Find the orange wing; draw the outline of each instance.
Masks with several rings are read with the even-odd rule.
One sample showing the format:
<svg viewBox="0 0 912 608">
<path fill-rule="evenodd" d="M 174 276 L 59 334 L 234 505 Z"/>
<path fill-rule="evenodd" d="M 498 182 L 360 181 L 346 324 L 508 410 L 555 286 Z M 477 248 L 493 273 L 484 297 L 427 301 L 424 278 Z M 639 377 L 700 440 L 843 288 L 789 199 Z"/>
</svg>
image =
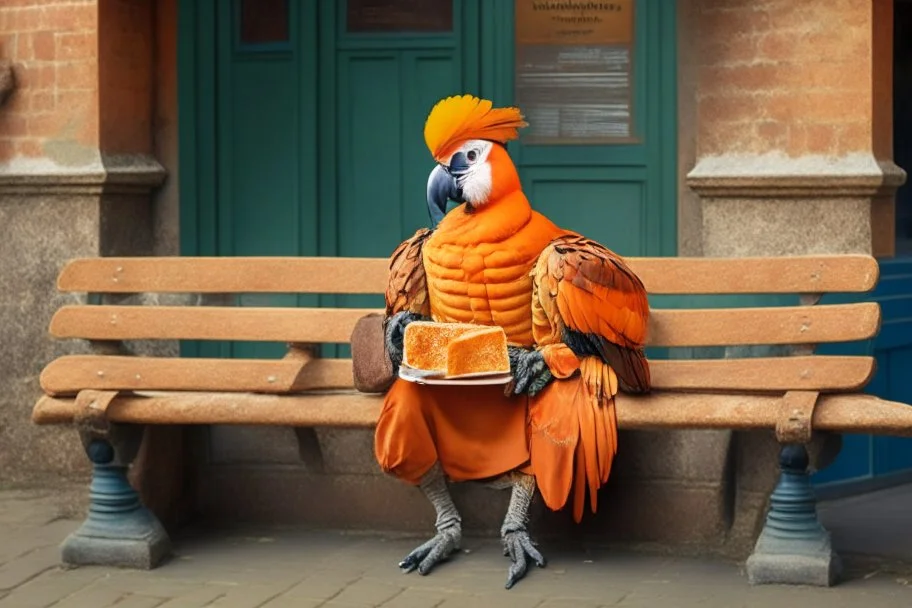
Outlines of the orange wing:
<svg viewBox="0 0 912 608">
<path fill-rule="evenodd" d="M 568 233 L 551 242 L 540 256 L 533 272 L 533 314 L 535 338 L 539 345 L 566 343 L 578 356 L 597 355 L 614 369 L 621 387 L 628 392 L 647 392 L 650 386 L 649 368 L 642 349 L 646 338 L 649 310 L 647 295 L 643 284 L 618 255 L 598 243 L 574 233 Z"/>
<path fill-rule="evenodd" d="M 386 315 L 390 316 L 405 310 L 430 318 L 430 303 L 427 287 L 427 279 L 423 265 L 422 250 L 423 244 L 432 233 L 431 229 L 421 228 L 410 238 L 399 245 L 392 254 L 390 260 L 389 280 L 385 294 L 386 310 Z"/>
</svg>

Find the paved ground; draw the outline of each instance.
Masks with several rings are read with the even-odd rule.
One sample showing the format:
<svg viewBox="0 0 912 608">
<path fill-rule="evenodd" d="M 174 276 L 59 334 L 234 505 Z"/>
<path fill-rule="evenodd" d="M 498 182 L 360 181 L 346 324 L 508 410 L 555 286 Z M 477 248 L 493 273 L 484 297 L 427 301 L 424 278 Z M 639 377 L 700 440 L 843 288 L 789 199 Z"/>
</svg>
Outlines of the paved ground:
<svg viewBox="0 0 912 608">
<path fill-rule="evenodd" d="M 282 529 L 201 531 L 181 537 L 174 559 L 151 573 L 101 568 L 59 569 L 59 543 L 79 523 L 62 514 L 59 497 L 44 492 L 0 491 L 0 607 L 175 608 L 217 607 L 256 608 L 355 606 L 424 607 L 495 606 L 504 608 L 709 606 L 730 607 L 899 607 L 912 605 L 912 568 L 901 560 L 912 555 L 910 526 L 912 487 L 831 504 L 821 511 L 835 531 L 851 529 L 845 548 L 854 553 L 880 551 L 894 555 L 889 561 L 878 557 L 849 559 L 849 580 L 831 589 L 749 586 L 739 564 L 705 559 L 693 559 L 571 547 L 542 546 L 551 561 L 546 569 L 534 571 L 512 591 L 502 589 L 508 561 L 500 555 L 497 543 L 487 539 L 466 539 L 465 552 L 427 577 L 399 574 L 394 564 L 417 543 L 414 539 Z"/>
</svg>

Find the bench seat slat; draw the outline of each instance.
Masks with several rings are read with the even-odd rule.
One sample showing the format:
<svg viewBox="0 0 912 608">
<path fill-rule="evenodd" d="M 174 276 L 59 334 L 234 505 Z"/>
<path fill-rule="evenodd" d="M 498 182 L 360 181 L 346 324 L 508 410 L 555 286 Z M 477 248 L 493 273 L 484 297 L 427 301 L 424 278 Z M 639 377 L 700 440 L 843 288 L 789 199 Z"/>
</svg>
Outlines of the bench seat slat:
<svg viewBox="0 0 912 608">
<path fill-rule="evenodd" d="M 50 326 L 51 335 L 60 338 L 80 338 L 100 340 L 160 339 L 181 339 L 304 342 L 348 342 L 356 320 L 375 309 L 145 306 L 90 306 L 66 305 L 56 312 Z M 877 302 L 817 306 L 685 310 L 652 310 L 648 344 L 655 346 L 713 346 L 824 343 L 867 339 L 875 335 L 880 328 L 880 310 Z"/>
<path fill-rule="evenodd" d="M 89 258 L 73 260 L 64 267 L 58 279 L 58 288 L 62 291 L 117 293 L 159 292 L 164 293 L 384 293 L 387 284 L 388 260 L 383 258 L 251 257 L 182 258 L 178 257 L 132 257 L 128 258 Z M 879 267 L 874 257 L 863 255 L 824 255 L 777 258 L 627 258 L 630 264 L 652 294 L 674 294 L 848 292 L 866 292 L 873 288 L 879 276 Z"/>
<path fill-rule="evenodd" d="M 125 395 L 115 397 L 107 409 L 108 419 L 116 422 L 142 424 L 251 424 L 297 426 L 369 427 L 376 423 L 382 400 L 376 396 L 353 393 L 286 395 L 288 396 L 228 393 L 151 393 L 147 395 Z M 774 428 L 778 419 L 784 414 L 781 396 L 762 394 L 730 394 L 657 392 L 647 396 L 620 395 L 617 401 L 618 426 L 623 429 L 733 429 L 737 430 Z M 814 428 L 822 431 L 868 433 L 912 436 L 912 406 L 862 394 L 833 394 L 820 396 L 814 417 Z M 71 423 L 78 412 L 75 399 L 43 396 L 33 410 L 32 419 L 35 424 L 56 424 Z"/>
<path fill-rule="evenodd" d="M 317 359 L 308 363 L 300 375 L 294 361 L 281 360 L 193 359 L 87 355 L 71 355 L 62 357 L 49 364 L 41 374 L 41 387 L 50 395 L 75 394 L 84 389 L 115 390 L 234 391 L 245 392 L 284 393 L 317 389 L 352 389 L 352 363 L 350 359 Z M 872 357 L 801 356 L 796 357 L 702 360 L 654 360 L 650 362 L 653 387 L 658 390 L 707 390 L 774 391 L 797 390 L 842 391 L 857 390 L 866 385 L 874 373 L 875 361 Z"/>
<path fill-rule="evenodd" d="M 304 363 L 293 360 L 174 358 L 86 355 L 67 355 L 53 361 L 41 372 L 40 381 L 42 389 L 50 395 L 74 394 L 83 389 L 110 390 L 236 391 L 243 392 L 282 393 L 320 389 L 351 389 L 353 385 L 351 360 L 317 359 Z"/>
</svg>

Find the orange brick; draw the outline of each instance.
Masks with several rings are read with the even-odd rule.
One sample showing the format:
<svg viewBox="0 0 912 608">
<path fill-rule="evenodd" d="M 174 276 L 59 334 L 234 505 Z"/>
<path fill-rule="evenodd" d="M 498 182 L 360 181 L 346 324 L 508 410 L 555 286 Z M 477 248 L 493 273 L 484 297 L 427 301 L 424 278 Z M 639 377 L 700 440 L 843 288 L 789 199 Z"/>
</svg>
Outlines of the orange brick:
<svg viewBox="0 0 912 608">
<path fill-rule="evenodd" d="M 758 140 L 754 135 L 753 123 L 739 122 L 718 121 L 710 125 L 706 125 L 698 131 L 698 153 L 702 155 L 725 152 L 730 153 L 742 153 L 759 152 Z"/>
<path fill-rule="evenodd" d="M 700 27 L 705 28 L 707 32 L 725 32 L 726 37 L 735 38 L 745 34 L 769 31 L 769 16 L 766 10 L 755 8 L 754 2 L 746 6 L 735 10 L 713 11 L 703 13 L 700 19 Z"/>
<path fill-rule="evenodd" d="M 15 53 L 14 57 L 19 61 L 29 61 L 34 58 L 31 33 L 20 32 L 15 35 L 14 39 L 15 45 L 13 48 L 15 49 Z"/>
<path fill-rule="evenodd" d="M 55 93 L 49 90 L 42 91 L 38 90 L 30 93 L 29 111 L 34 112 L 44 112 L 53 111 L 55 108 Z"/>
<path fill-rule="evenodd" d="M 723 95 L 702 98 L 698 100 L 698 116 L 700 121 L 719 122 L 749 123 L 765 117 L 766 97 L 750 94 L 731 93 Z"/>
<path fill-rule="evenodd" d="M 97 64 L 93 61 L 81 61 L 79 62 L 61 62 L 56 64 L 56 85 L 60 88 L 86 88 L 94 86 L 97 81 L 98 73 Z"/>
<path fill-rule="evenodd" d="M 827 29 L 827 25 L 835 18 L 839 20 L 842 16 L 839 11 L 835 11 L 835 17 L 829 7 L 819 2 L 786 0 L 772 3 L 768 8 L 770 30 L 779 31 L 800 31 L 809 32 Z"/>
<path fill-rule="evenodd" d="M 53 31 L 42 31 L 31 34 L 32 41 L 33 55 L 34 59 L 44 61 L 54 60 L 56 55 L 55 48 L 55 39 Z"/>
<path fill-rule="evenodd" d="M 791 154 L 819 154 L 830 155 L 836 153 L 836 135 L 834 126 L 827 124 L 799 123 L 791 125 L 788 149 Z"/>
<path fill-rule="evenodd" d="M 29 32 L 37 29 L 39 10 L 36 6 L 29 6 L 11 9 L 7 9 L 7 26 L 11 31 L 22 32 Z"/>
<path fill-rule="evenodd" d="M 701 90 L 717 92 L 770 90 L 777 81 L 778 67 L 771 64 L 755 64 L 753 65 L 729 66 L 705 66 L 699 69 L 699 85 Z"/>
<path fill-rule="evenodd" d="M 815 121 L 826 122 L 832 122 L 837 124 L 856 120 L 860 117 L 864 117 L 869 121 L 871 116 L 870 95 L 857 95 L 834 91 L 821 93 L 810 92 L 803 96 L 801 108 L 806 116 L 812 116 Z"/>
<path fill-rule="evenodd" d="M 84 32 L 80 33 L 61 33 L 56 35 L 56 55 L 58 59 L 64 61 L 91 58 L 97 57 L 97 34 L 94 32 Z"/>
<path fill-rule="evenodd" d="M 0 138 L 0 162 L 5 161 L 11 160 L 15 155 L 15 146 L 12 140 L 4 139 Z"/>
<path fill-rule="evenodd" d="M 766 120 L 755 123 L 755 128 L 760 147 L 766 150 L 785 147 L 788 137 L 788 128 L 784 123 L 770 120 Z"/>
<path fill-rule="evenodd" d="M 741 64 L 755 61 L 757 54 L 757 47 L 759 36 L 745 36 L 734 38 L 705 31 L 701 28 L 698 34 L 698 50 L 700 58 L 700 65 L 723 66 L 735 64 Z"/>
<path fill-rule="evenodd" d="M 37 15 L 36 25 L 38 29 L 60 30 L 62 25 L 68 32 L 79 32 L 95 30 L 97 23 L 97 8 L 93 3 L 88 4 L 66 4 L 42 6 Z"/>
<path fill-rule="evenodd" d="M 66 108 L 70 111 L 81 111 L 85 108 L 94 107 L 97 97 L 97 91 L 93 88 L 83 88 L 81 89 L 58 89 L 55 96 L 55 106 L 62 108 Z"/>
<path fill-rule="evenodd" d="M 55 65 L 32 65 L 26 66 L 19 63 L 16 74 L 19 85 L 22 89 L 52 89 L 55 84 Z"/>
<path fill-rule="evenodd" d="M 819 58 L 823 57 L 830 61 L 843 61 L 860 64 L 870 62 L 871 52 L 870 23 L 863 27 L 856 25 L 836 30 L 831 29 L 809 34 L 803 39 L 805 58 Z"/>
<path fill-rule="evenodd" d="M 749 10 L 766 9 L 770 8 L 775 3 L 771 0 L 711 0 L 702 2 L 700 10 L 701 14 L 711 14 L 721 12 L 725 13 L 739 11 L 747 9 Z"/>
<path fill-rule="evenodd" d="M 8 137 L 17 137 L 26 135 L 28 133 L 27 126 L 27 120 L 25 116 L 20 113 L 4 112 L 0 112 L 0 133 Z"/>
<path fill-rule="evenodd" d="M 14 146 L 15 154 L 21 156 L 33 158 L 43 156 L 43 148 L 42 141 L 36 138 L 29 138 L 25 139 L 16 140 Z"/>
<path fill-rule="evenodd" d="M 71 112 L 47 112 L 30 114 L 28 118 L 28 134 L 35 137 L 54 137 L 61 133 L 72 116 Z"/>
<path fill-rule="evenodd" d="M 840 151 L 847 152 L 869 150 L 872 144 L 872 125 L 868 122 L 854 122 L 852 123 L 837 125 L 836 132 L 837 144 Z"/>
<path fill-rule="evenodd" d="M 862 91 L 868 88 L 868 84 L 864 78 L 859 78 L 859 65 L 822 60 L 812 62 L 806 61 L 798 63 L 782 64 L 779 69 L 779 79 L 782 85 L 794 89 L 807 89 L 820 88 L 840 90 L 851 90 Z"/>
</svg>

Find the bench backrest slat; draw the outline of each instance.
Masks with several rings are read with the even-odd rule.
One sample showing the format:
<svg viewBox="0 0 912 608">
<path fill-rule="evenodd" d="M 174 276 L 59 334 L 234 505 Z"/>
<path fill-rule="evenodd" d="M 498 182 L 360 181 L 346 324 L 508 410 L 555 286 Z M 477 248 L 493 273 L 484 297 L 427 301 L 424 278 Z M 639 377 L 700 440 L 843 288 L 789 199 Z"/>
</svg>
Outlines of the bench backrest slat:
<svg viewBox="0 0 912 608">
<path fill-rule="evenodd" d="M 58 279 L 58 289 L 67 292 L 113 293 L 274 293 L 379 294 L 385 292 L 389 261 L 381 258 L 262 257 L 196 258 L 169 257 L 147 258 L 90 258 L 73 260 L 64 267 Z M 879 266 L 873 257 L 862 255 L 784 257 L 782 258 L 628 258 L 628 262 L 652 294 L 706 294 L 867 292 L 872 289 L 878 280 Z"/>
<path fill-rule="evenodd" d="M 58 310 L 51 322 L 50 331 L 54 337 L 108 340 L 167 339 L 331 343 L 347 343 L 357 320 L 375 309 L 163 306 L 81 306 L 67 305 Z M 690 310 L 658 309 L 652 311 L 648 343 L 653 346 L 709 346 L 831 343 L 867 339 L 876 335 L 880 326 L 880 308 L 875 302 L 842 305 Z"/>
<path fill-rule="evenodd" d="M 124 356 L 72 355 L 56 359 L 45 368 L 40 378 L 42 388 L 50 395 L 75 394 L 84 389 L 109 390 L 184 390 L 284 393 L 314 389 L 348 389 L 352 387 L 352 363 L 350 359 L 314 359 L 302 369 L 291 360 L 196 359 L 178 358 L 140 358 Z M 650 363 L 653 388 L 657 390 L 720 390 L 765 391 L 804 390 L 845 391 L 856 390 L 868 383 L 876 366 L 873 357 L 799 356 L 790 357 L 702 360 L 655 360 Z"/>
<path fill-rule="evenodd" d="M 75 355 L 59 358 L 51 362 L 41 373 L 40 382 L 44 391 L 51 395 L 74 394 L 84 389 L 109 390 L 196 390 L 280 393 L 317 389 L 352 389 L 352 360 L 338 359 L 314 359 L 303 367 L 295 360 L 264 360 L 131 357 L 127 356 Z"/>
</svg>

